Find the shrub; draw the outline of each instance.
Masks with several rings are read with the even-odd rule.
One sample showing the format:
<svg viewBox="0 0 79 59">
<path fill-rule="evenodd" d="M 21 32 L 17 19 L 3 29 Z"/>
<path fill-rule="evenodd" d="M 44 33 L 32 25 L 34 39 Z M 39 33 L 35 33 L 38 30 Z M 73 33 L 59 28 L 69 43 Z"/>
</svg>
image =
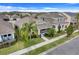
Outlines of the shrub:
<svg viewBox="0 0 79 59">
<path fill-rule="evenodd" d="M 47 30 L 47 34 L 45 34 L 46 36 L 53 37 L 55 34 L 55 29 L 54 28 L 50 28 Z"/>
<path fill-rule="evenodd" d="M 69 36 L 73 33 L 74 29 L 73 30 L 73 26 L 70 22 L 70 25 L 68 26 L 66 30 L 67 36 Z"/>
</svg>

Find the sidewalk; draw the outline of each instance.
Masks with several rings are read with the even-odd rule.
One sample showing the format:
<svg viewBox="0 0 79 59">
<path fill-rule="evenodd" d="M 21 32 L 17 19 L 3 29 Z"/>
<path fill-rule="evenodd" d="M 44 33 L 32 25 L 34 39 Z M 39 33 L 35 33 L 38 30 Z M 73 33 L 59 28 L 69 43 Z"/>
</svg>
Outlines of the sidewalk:
<svg viewBox="0 0 79 59">
<path fill-rule="evenodd" d="M 42 36 L 41 38 L 46 41 L 50 40 L 46 38 L 47 37 Z"/>
<path fill-rule="evenodd" d="M 10 54 L 8 55 L 20 55 L 26 53 L 27 53 L 32 50 L 36 49 L 45 45 L 55 41 L 65 37 L 67 34 L 65 34 L 60 36 L 59 36 L 50 40 L 45 41 L 41 43 L 37 44 L 27 48 L 20 50 Z M 77 32 L 76 30 L 75 32 Z"/>
<path fill-rule="evenodd" d="M 43 35 L 45 34 L 41 34 L 41 38 L 45 41 L 46 41 L 50 40 L 48 39 Z"/>
</svg>

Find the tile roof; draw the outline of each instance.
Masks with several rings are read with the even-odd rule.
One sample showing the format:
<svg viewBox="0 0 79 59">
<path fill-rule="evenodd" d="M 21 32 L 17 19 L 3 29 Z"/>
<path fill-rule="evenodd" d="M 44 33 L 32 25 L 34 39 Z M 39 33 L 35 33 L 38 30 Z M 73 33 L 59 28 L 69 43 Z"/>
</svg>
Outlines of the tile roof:
<svg viewBox="0 0 79 59">
<path fill-rule="evenodd" d="M 2 35 L 7 34 L 14 33 L 14 28 L 13 30 L 12 24 L 11 24 L 8 22 L 4 21 L 0 19 L 0 34 Z"/>
</svg>

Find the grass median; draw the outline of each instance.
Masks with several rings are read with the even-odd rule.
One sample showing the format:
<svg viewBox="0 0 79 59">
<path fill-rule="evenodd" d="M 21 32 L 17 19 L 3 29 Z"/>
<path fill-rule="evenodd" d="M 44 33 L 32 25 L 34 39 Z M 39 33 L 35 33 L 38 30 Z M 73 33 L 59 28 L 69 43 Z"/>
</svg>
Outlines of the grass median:
<svg viewBox="0 0 79 59">
<path fill-rule="evenodd" d="M 73 38 L 78 35 L 79 35 L 79 32 L 75 32 L 77 33 L 73 33 L 70 37 L 65 37 L 61 39 L 56 41 L 49 44 L 47 44 L 41 47 L 31 51 L 27 53 L 24 54 L 28 55 L 36 55 L 41 53 L 51 48 L 53 48 L 59 45 L 60 44 L 61 44 Z"/>
</svg>

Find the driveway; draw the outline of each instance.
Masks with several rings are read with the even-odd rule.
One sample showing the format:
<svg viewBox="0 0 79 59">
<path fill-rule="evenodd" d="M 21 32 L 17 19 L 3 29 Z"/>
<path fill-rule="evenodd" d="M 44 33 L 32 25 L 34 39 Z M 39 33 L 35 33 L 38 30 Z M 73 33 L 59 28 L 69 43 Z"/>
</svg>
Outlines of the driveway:
<svg viewBox="0 0 79 59">
<path fill-rule="evenodd" d="M 59 47 L 58 47 L 55 49 L 47 53 L 46 55 L 79 55 L 79 37 L 76 37 L 78 38 L 74 39 L 68 43 L 65 44 Z"/>
</svg>

